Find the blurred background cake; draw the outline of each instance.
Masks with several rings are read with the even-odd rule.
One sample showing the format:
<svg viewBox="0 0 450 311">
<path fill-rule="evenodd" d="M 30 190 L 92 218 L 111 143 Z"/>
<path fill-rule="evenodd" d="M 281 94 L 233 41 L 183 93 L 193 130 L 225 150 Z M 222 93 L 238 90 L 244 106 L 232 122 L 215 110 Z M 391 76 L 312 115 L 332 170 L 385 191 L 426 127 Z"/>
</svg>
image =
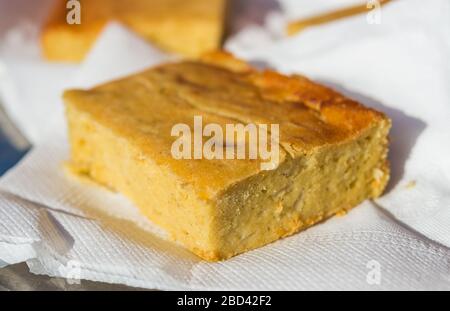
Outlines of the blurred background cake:
<svg viewBox="0 0 450 311">
<path fill-rule="evenodd" d="M 173 52 L 187 56 L 194 57 L 205 52 L 219 48 L 224 28 L 224 17 L 226 9 L 226 0 L 131 0 L 127 1 L 119 0 L 84 0 L 80 6 L 81 12 L 81 19 L 79 24 L 71 24 L 67 22 L 68 4 L 66 0 L 59 0 L 55 2 L 53 11 L 42 33 L 43 54 L 50 60 L 69 61 L 81 61 L 92 45 L 106 24 L 111 21 L 121 22 L 145 38 L 164 50 Z"/>
</svg>

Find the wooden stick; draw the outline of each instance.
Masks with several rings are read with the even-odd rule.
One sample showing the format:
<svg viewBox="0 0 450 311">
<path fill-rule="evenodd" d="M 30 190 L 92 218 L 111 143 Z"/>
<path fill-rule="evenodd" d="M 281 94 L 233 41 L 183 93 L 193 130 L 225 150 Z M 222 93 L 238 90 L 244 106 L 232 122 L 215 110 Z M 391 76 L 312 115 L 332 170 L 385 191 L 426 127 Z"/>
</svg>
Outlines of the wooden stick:
<svg viewBox="0 0 450 311">
<path fill-rule="evenodd" d="M 368 6 L 369 3 L 365 4 L 354 6 L 346 8 L 336 11 L 314 16 L 301 20 L 289 23 L 287 27 L 287 35 L 293 35 L 303 30 L 308 27 L 315 26 L 333 21 L 344 18 L 359 14 L 366 13 L 372 10 L 373 8 Z M 379 0 L 380 5 L 385 5 L 393 0 Z"/>
</svg>

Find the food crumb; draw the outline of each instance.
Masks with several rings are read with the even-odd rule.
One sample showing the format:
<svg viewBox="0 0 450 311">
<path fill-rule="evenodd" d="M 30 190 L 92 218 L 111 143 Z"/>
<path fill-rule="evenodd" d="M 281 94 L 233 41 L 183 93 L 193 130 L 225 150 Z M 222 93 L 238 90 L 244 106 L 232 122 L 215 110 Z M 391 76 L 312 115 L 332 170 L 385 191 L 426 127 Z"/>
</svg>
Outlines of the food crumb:
<svg viewBox="0 0 450 311">
<path fill-rule="evenodd" d="M 413 180 L 409 182 L 406 186 L 407 189 L 411 189 L 415 187 L 417 182 L 414 180 Z"/>
<path fill-rule="evenodd" d="M 337 218 L 338 217 L 342 217 L 346 215 L 347 214 L 347 210 L 343 209 L 339 211 L 336 213 Z"/>
</svg>

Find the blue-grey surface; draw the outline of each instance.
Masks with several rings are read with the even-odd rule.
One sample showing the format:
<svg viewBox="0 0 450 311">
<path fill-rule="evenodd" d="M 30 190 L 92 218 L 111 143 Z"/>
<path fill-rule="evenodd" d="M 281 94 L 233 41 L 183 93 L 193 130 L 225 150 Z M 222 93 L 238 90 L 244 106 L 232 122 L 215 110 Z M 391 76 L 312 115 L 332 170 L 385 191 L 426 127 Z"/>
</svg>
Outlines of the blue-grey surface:
<svg viewBox="0 0 450 311">
<path fill-rule="evenodd" d="M 30 273 L 26 264 L 23 263 L 0 269 L 0 291 L 33 291 L 37 290 L 42 291 L 118 291 L 141 290 L 139 289 L 133 288 L 122 285 L 114 285 L 96 282 L 81 280 L 79 284 L 69 284 L 65 279 L 34 275 Z"/>
<path fill-rule="evenodd" d="M 0 128 L 0 176 L 4 174 L 7 170 L 16 164 L 25 154 L 27 150 L 20 150 L 15 147 L 8 139 L 5 134 Z"/>
<path fill-rule="evenodd" d="M 16 164 L 26 153 L 30 149 L 30 144 L 22 134 L 15 126 L 6 113 L 3 108 L 1 101 L 0 102 L 0 176 L 2 176 L 5 172 Z"/>
</svg>

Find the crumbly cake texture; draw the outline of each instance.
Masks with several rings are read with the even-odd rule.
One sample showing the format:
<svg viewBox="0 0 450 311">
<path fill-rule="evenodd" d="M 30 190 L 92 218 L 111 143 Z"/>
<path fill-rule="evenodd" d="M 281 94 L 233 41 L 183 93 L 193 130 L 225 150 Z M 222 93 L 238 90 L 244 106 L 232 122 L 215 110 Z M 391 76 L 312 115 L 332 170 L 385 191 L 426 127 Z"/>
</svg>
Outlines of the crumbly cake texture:
<svg viewBox="0 0 450 311">
<path fill-rule="evenodd" d="M 146 39 L 165 50 L 178 53 L 190 57 L 196 57 L 203 53 L 217 49 L 221 44 L 227 0 L 126 0 L 81 0 L 81 25 L 68 25 L 66 18 L 68 11 L 66 7 L 67 0 L 57 0 L 53 11 L 43 30 L 41 38 L 44 56 L 50 60 L 76 62 L 81 61 L 87 53 L 107 22 L 115 20 L 124 24 Z"/>
<path fill-rule="evenodd" d="M 336 214 L 342 214 L 367 199 L 375 198 L 381 195 L 389 179 L 388 153 L 388 133 L 392 123 L 384 114 L 368 108 L 330 89 L 315 83 L 302 76 L 287 76 L 271 71 L 258 71 L 227 54 L 215 53 L 204 57 L 201 61 L 188 61 L 166 64 L 132 76 L 87 90 L 69 90 L 64 93 L 71 145 L 71 165 L 75 171 L 124 194 L 132 200 L 149 219 L 163 228 L 177 241 L 205 260 L 212 261 L 223 260 L 295 233 Z M 184 123 L 193 128 L 194 115 L 202 115 L 204 123 L 280 124 L 280 162 L 277 168 L 267 171 L 260 170 L 260 160 L 175 160 L 171 154 L 171 146 L 175 139 L 170 135 L 173 124 Z"/>
</svg>

